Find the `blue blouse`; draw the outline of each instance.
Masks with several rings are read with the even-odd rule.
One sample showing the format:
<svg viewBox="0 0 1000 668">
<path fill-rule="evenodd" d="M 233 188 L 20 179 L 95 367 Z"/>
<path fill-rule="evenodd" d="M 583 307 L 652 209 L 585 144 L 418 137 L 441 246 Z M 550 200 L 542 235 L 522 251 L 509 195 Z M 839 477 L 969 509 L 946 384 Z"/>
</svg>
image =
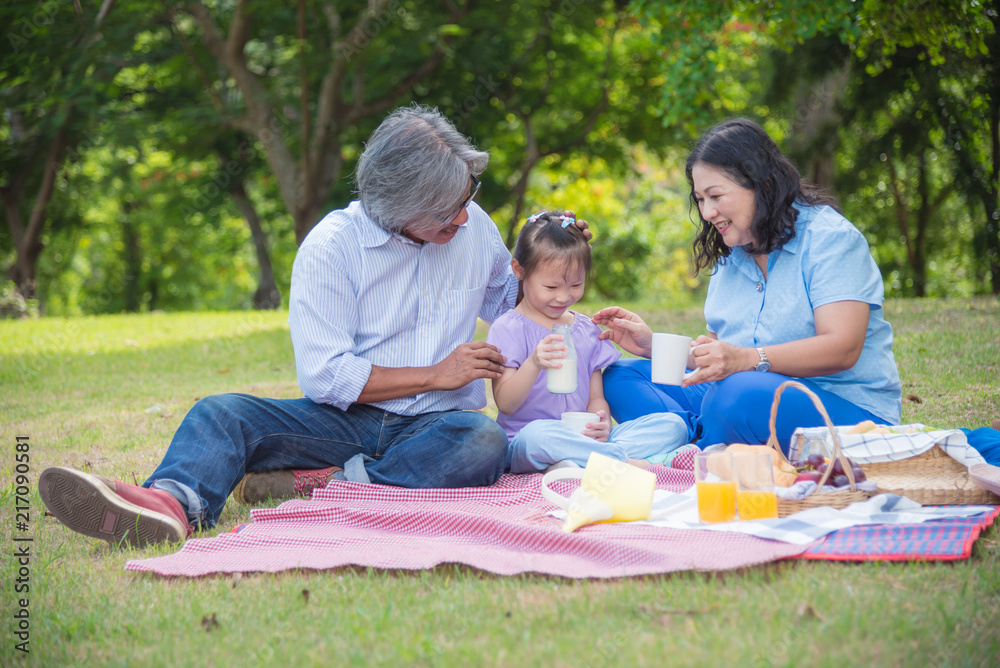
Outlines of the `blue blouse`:
<svg viewBox="0 0 1000 668">
<path fill-rule="evenodd" d="M 892 328 L 883 316 L 884 289 L 881 275 L 862 233 L 830 206 L 795 205 L 799 211 L 795 237 L 781 248 L 768 254 L 766 282 L 752 257 L 740 247 L 733 248 L 729 257 L 720 259 L 710 280 L 705 307 L 706 326 L 721 340 L 742 347 L 768 346 L 816 336 L 814 309 L 829 303 L 848 300 L 866 302 L 870 308 L 869 323 L 863 350 L 857 363 L 851 368 L 835 374 L 809 378 L 817 385 L 896 425 L 901 419 L 901 385 L 892 350 Z"/>
</svg>

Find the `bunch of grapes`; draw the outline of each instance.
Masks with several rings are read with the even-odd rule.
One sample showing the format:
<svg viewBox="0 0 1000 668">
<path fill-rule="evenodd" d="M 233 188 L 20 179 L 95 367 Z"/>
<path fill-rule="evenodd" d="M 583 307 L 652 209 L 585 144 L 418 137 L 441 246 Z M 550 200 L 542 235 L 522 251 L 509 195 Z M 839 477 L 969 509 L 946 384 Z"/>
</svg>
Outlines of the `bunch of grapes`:
<svg viewBox="0 0 1000 668">
<path fill-rule="evenodd" d="M 794 482 L 807 480 L 819 483 L 828 468 L 832 469 L 826 483 L 837 488 L 847 487 L 851 484 L 845 471 L 843 461 L 839 458 L 829 462 L 821 454 L 815 453 L 808 456 L 807 460 L 799 460 L 791 463 L 799 473 Z M 866 475 L 862 469 L 848 460 L 855 482 L 860 483 L 866 479 Z"/>
</svg>

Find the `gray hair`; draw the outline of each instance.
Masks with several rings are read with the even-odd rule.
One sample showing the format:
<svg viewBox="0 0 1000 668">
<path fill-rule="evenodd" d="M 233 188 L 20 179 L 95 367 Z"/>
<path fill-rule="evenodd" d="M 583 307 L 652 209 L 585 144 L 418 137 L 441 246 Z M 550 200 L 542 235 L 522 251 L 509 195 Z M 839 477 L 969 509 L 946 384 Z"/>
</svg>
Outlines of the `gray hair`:
<svg viewBox="0 0 1000 668">
<path fill-rule="evenodd" d="M 477 150 L 438 109 L 415 104 L 397 109 L 384 120 L 371 136 L 359 160 L 356 175 L 357 193 L 368 215 L 383 229 L 391 233 L 402 233 L 407 226 L 423 231 L 440 227 L 441 223 L 435 217 L 444 218 L 452 214 L 469 192 L 471 175 L 478 176 L 485 170 L 489 159 L 488 153 Z"/>
</svg>

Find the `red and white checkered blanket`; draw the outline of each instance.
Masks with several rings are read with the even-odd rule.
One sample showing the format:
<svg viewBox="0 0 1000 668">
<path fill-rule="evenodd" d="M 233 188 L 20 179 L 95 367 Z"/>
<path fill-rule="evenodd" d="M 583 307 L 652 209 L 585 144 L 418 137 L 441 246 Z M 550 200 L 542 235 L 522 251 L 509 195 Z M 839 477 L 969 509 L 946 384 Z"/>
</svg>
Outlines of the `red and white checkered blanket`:
<svg viewBox="0 0 1000 668">
<path fill-rule="evenodd" d="M 253 522 L 240 532 L 189 541 L 176 554 L 127 562 L 126 570 L 154 572 L 166 576 L 199 576 L 216 573 L 273 572 L 291 569 L 329 569 L 351 565 L 391 569 L 428 569 L 444 563 L 459 563 L 496 574 L 540 573 L 573 578 L 607 578 L 690 570 L 714 571 L 735 569 L 798 555 L 811 546 L 776 542 L 736 533 L 667 529 L 648 526 L 604 524 L 586 526 L 569 535 L 561 531 L 562 522 L 548 514 L 553 508 L 540 494 L 541 475 L 505 475 L 495 485 L 484 488 L 418 490 L 335 481 L 308 500 L 290 500 L 276 508 L 252 510 Z M 693 471 L 654 466 L 658 487 L 679 493 L 693 484 Z"/>
</svg>

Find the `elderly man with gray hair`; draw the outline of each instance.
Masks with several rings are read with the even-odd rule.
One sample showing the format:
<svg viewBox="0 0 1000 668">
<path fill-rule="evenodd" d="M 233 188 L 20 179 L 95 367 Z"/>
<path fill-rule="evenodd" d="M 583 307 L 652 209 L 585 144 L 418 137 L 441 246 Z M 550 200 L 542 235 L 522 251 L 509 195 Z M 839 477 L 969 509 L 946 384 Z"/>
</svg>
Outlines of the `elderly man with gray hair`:
<svg viewBox="0 0 1000 668">
<path fill-rule="evenodd" d="M 39 492 L 48 509 L 71 530 L 111 542 L 138 545 L 185 539 L 195 525 L 213 527 L 230 493 L 247 502 L 305 494 L 333 479 L 416 488 L 492 485 L 503 472 L 508 438 L 492 418 L 475 411 L 486 406 L 484 378 L 499 378 L 505 358 L 495 346 L 472 340 L 478 317 L 490 322 L 514 305 L 519 284 L 510 269 L 510 255 L 490 217 L 474 201 L 489 155 L 477 149 L 437 110 L 416 106 L 397 109 L 374 131 L 359 161 L 356 178 L 359 200 L 323 218 L 303 241 L 293 265 L 289 318 L 299 384 L 306 398 L 283 400 L 233 394 L 205 397 L 187 413 L 159 466 L 141 487 L 62 467 L 47 468 L 39 478 Z"/>
</svg>

